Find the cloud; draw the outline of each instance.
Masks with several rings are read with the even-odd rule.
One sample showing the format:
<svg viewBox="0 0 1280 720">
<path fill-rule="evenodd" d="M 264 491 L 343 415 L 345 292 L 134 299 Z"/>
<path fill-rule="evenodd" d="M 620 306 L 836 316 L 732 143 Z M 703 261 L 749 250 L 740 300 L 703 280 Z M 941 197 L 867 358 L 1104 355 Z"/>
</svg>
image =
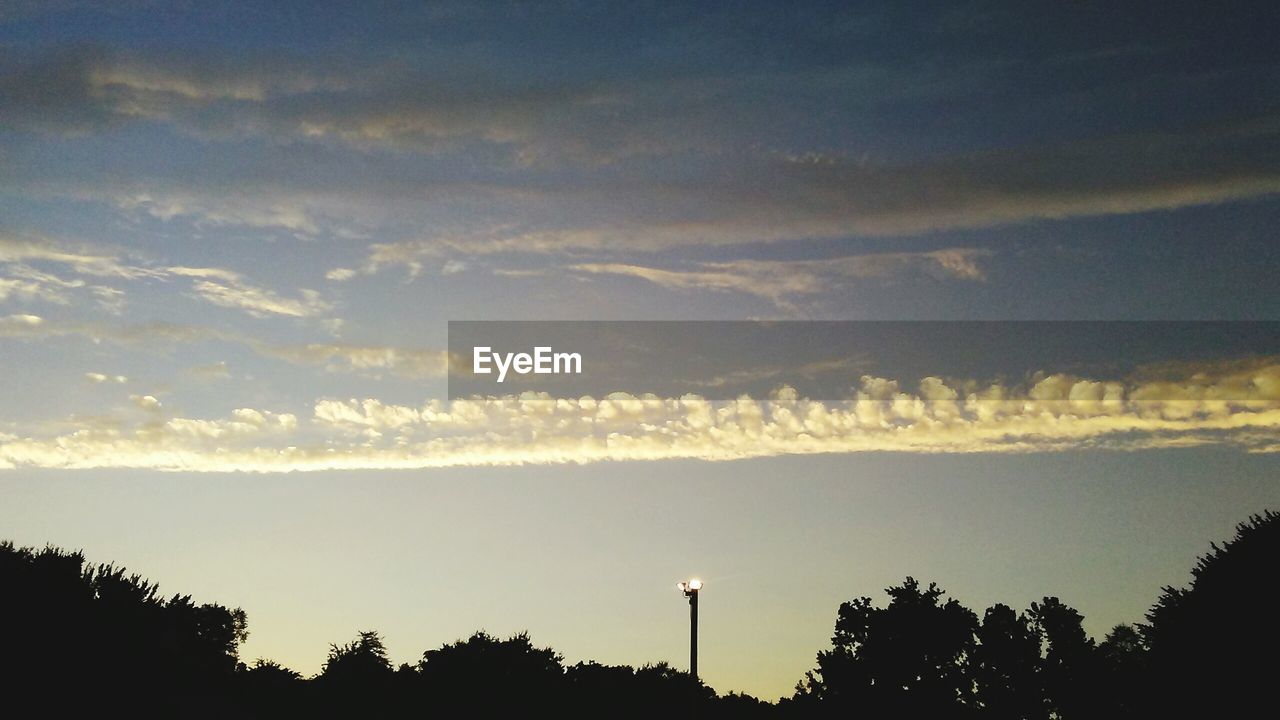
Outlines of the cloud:
<svg viewBox="0 0 1280 720">
<path fill-rule="evenodd" d="M 45 323 L 44 319 L 39 316 L 28 314 L 14 314 L 16 315 L 0 316 L 0 337 L 23 337 L 38 336 L 42 334 L 42 329 Z"/>
<path fill-rule="evenodd" d="M 64 305 L 70 304 L 69 291 L 85 288 L 98 306 L 114 314 L 120 314 L 124 301 L 124 290 L 101 285 L 91 285 L 80 279 L 68 280 L 52 273 L 32 267 L 27 263 L 39 262 L 59 265 L 81 275 L 129 280 L 180 278 L 190 278 L 195 296 L 214 305 L 242 310 L 255 317 L 278 315 L 304 318 L 322 315 L 334 309 L 316 290 L 300 289 L 298 297 L 286 297 L 272 290 L 252 285 L 239 273 L 221 268 L 175 266 L 159 267 L 129 262 L 124 257 L 85 247 L 67 250 L 62 244 L 47 240 L 32 241 L 0 235 L 0 293 L 0 302 L 12 297 L 22 300 L 42 300 Z"/>
<path fill-rule="evenodd" d="M 312 317 L 323 314 L 331 310 L 333 306 L 323 300 L 317 291 L 302 288 L 300 298 L 285 298 L 269 290 L 240 283 L 226 284 L 203 280 L 194 282 L 193 288 L 200 297 L 213 304 L 228 308 L 241 309 L 256 317 L 264 317 L 271 314 L 298 317 Z"/>
<path fill-rule="evenodd" d="M 11 299 L 25 303 L 42 302 L 65 306 L 72 304 L 76 293 L 82 291 L 87 292 L 89 299 L 104 311 L 114 314 L 121 314 L 125 305 L 125 292 L 115 287 L 88 283 L 80 279 L 67 279 L 53 273 L 42 271 L 22 263 L 7 264 L 0 260 L 0 303 Z"/>
<path fill-rule="evenodd" d="M 44 238 L 24 238 L 0 233 L 0 263 L 6 264 L 40 262 L 49 262 L 63 266 L 80 275 L 131 280 L 163 276 L 161 271 L 126 262 L 119 254 L 109 253 L 91 246 L 62 243 Z"/>
<path fill-rule="evenodd" d="M 319 400 L 314 407 L 314 416 L 317 422 L 340 426 L 354 426 L 368 430 L 381 431 L 393 430 L 419 423 L 424 418 L 420 410 L 410 407 L 385 404 L 377 399 L 366 399 L 362 401 Z"/>
<path fill-rule="evenodd" d="M 323 366 L 327 372 L 375 373 L 381 371 L 412 379 L 440 378 L 447 374 L 448 351 L 423 348 L 322 343 L 300 344 L 279 344 L 235 332 L 207 327 L 160 322 L 129 325 L 115 325 L 85 322 L 47 322 L 38 315 L 20 314 L 0 317 L 0 338 L 28 338 L 81 337 L 96 342 L 104 341 L 122 345 L 142 345 L 153 347 L 163 344 L 217 341 L 244 346 L 263 356 L 302 366 Z M 226 361 L 194 368 L 190 371 L 202 379 L 219 379 L 228 376 Z"/>
<path fill-rule="evenodd" d="M 64 286 L 60 283 L 49 283 L 29 278 L 0 277 L 0 303 L 12 299 L 28 303 L 38 300 L 63 305 L 69 304 L 69 297 L 63 290 Z"/>
<path fill-rule="evenodd" d="M 714 387 L 718 388 L 739 386 L 777 379 L 784 376 L 810 378 L 848 375 L 852 371 L 863 369 L 869 364 L 869 358 L 862 356 L 810 362 L 794 367 L 774 365 L 744 370 L 735 371 L 703 380 L 689 381 L 690 386 L 705 388 Z"/>
<path fill-rule="evenodd" d="M 765 298 L 782 307 L 790 307 L 795 298 L 830 292 L 836 284 L 852 279 L 881 278 L 906 273 L 921 273 L 935 277 L 974 281 L 986 279 L 979 260 L 992 254 L 988 250 L 976 248 L 955 248 L 928 252 L 867 254 L 818 260 L 786 261 L 743 260 L 699 263 L 692 269 L 671 270 L 623 263 L 583 263 L 570 266 L 571 270 L 591 274 L 606 274 L 636 277 L 669 289 L 732 291 Z"/>
<path fill-rule="evenodd" d="M 67 134 L 82 134 L 109 126 L 113 121 L 114 112 L 93 97 L 89 76 L 95 65 L 105 59 L 100 51 L 80 50 L 52 52 L 44 56 L 21 58 L 7 52 L 3 57 L 5 69 L 0 74 L 0 121 L 6 126 L 30 131 Z"/>
<path fill-rule="evenodd" d="M 1039 148 L 993 151 L 907 163 L 870 164 L 837 157 L 821 164 L 768 156 L 744 157 L 686 181 L 664 180 L 661 185 L 634 179 L 634 187 L 598 187 L 598 201 L 625 196 L 640 212 L 607 224 L 512 236 L 506 242 L 544 248 L 616 247 L 658 248 L 692 244 L 722 244 L 824 237 L 913 235 L 938 230 L 983 227 L 1037 220 L 1137 213 L 1208 204 L 1280 192 L 1280 124 L 1268 119 L 1259 126 L 1232 123 L 1174 134 L 1124 135 Z M 676 209 L 663 212 L 663 202 Z"/>
<path fill-rule="evenodd" d="M 219 361 L 214 363 L 189 368 L 186 372 L 193 377 L 205 382 L 229 379 L 231 376 L 227 361 Z"/>
<path fill-rule="evenodd" d="M 115 287 L 85 281 L 83 277 L 129 280 L 158 277 L 159 273 L 150 269 L 126 264 L 119 257 L 82 246 L 67 248 L 45 239 L 29 239 L 0 234 L 0 302 L 12 299 L 28 303 L 38 301 L 69 306 L 78 292 L 87 293 L 90 300 L 105 311 L 118 315 L 124 309 L 125 292 Z M 70 279 L 49 270 L 38 268 L 38 264 L 57 266 L 82 277 Z"/>
<path fill-rule="evenodd" d="M 462 258 L 508 253 L 541 254 L 648 252 L 674 248 L 720 246 L 853 237 L 894 237 L 1049 220 L 1154 212 L 1266 196 L 1280 192 L 1280 122 L 1266 116 L 1172 133 L 1128 134 L 1037 147 L 989 151 L 904 162 L 870 162 L 838 156 L 817 163 L 776 154 L 746 152 L 666 165 L 656 161 L 627 173 L 622 167 L 607 173 L 584 172 L 544 184 L 536 172 L 528 174 L 522 187 L 473 183 L 458 192 L 486 198 L 488 222 L 415 239 L 371 244 L 363 272 L 398 266 L 417 276 L 425 266 Z M 933 261 L 957 277 L 981 272 L 964 256 L 938 256 Z"/>
<path fill-rule="evenodd" d="M 322 315 L 333 309 L 332 305 L 324 300 L 316 290 L 301 289 L 297 298 L 284 297 L 271 290 L 251 285 L 238 273 L 216 268 L 171 267 L 166 270 L 175 275 L 193 278 L 193 289 L 197 296 L 215 305 L 242 310 L 255 317 L 278 315 L 304 318 Z"/>
<path fill-rule="evenodd" d="M 0 57 L 0 120 L 37 132 L 89 132 L 135 122 L 168 125 L 198 143 L 218 138 L 217 152 L 197 163 L 158 174 L 143 163 L 131 177 L 84 177 L 18 157 L 3 174 L 22 191 L 93 198 L 162 219 L 280 229 L 298 234 L 404 232 L 463 204 L 484 207 L 459 227 L 404 245 L 409 255 L 426 247 L 458 246 L 465 254 L 654 248 L 861 236 L 896 236 L 1042 220 L 1140 213 L 1253 198 L 1280 192 L 1280 125 L 1273 110 L 1168 132 L 1129 131 L 1034 145 L 932 153 L 923 156 L 867 157 L 854 137 L 814 142 L 810 119 L 787 106 L 788 100 L 854 119 L 866 114 L 863 95 L 872 103 L 932 102 L 973 85 L 949 83 L 932 69 L 926 79 L 895 77 L 882 68 L 830 67 L 741 76 L 652 77 L 643 72 L 605 82 L 554 83 L 455 64 L 448 71 L 399 65 L 348 67 L 279 58 L 234 60 L 141 55 L 95 50 L 36 57 Z M 420 261 L 393 257 L 398 243 L 379 243 L 370 266 Z M 920 98 L 902 91 L 918 84 L 935 89 Z"/>
<path fill-rule="evenodd" d="M 129 400 L 141 409 L 153 412 L 158 411 L 163 407 L 161 402 L 157 398 L 152 395 L 131 395 Z"/>
<path fill-rule="evenodd" d="M 18 467 L 124 467 L 174 471 L 290 471 L 638 461 L 680 458 L 727 460 L 800 454 L 872 452 L 945 453 L 1016 453 L 1095 449 L 1132 451 L 1214 444 L 1265 453 L 1280 445 L 1280 364 L 1272 362 L 1218 375 L 1198 373 L 1170 382 L 1141 383 L 1042 373 L 1029 388 L 924 379 L 914 392 L 903 391 L 893 379 L 864 376 L 854 398 L 824 403 L 801 398 L 785 387 L 769 398 L 711 402 L 692 395 L 675 398 L 615 394 L 600 398 L 556 399 L 537 394 L 399 405 L 372 399 L 319 399 L 307 424 L 293 414 L 241 409 L 222 419 L 180 418 L 131 426 L 117 422 L 90 424 L 49 438 L 21 432 L 0 443 L 0 463 Z"/>
<path fill-rule="evenodd" d="M 173 418 L 164 423 L 163 431 L 165 436 L 176 438 L 185 438 L 198 441 L 222 441 L 255 437 L 260 437 L 267 434 L 287 434 L 297 429 L 297 417 L 289 413 L 277 413 L 269 411 L 246 408 L 235 409 L 230 418 L 211 420 L 184 418 Z"/>
<path fill-rule="evenodd" d="M 41 56 L 3 56 L 6 81 L 0 84 L 0 119 L 26 130 L 77 135 L 133 122 L 159 122 L 205 137 L 269 137 L 279 139 L 329 139 L 347 144 L 429 149 L 458 141 L 521 145 L 526 156 L 536 152 L 552 134 L 565 146 L 572 135 L 555 131 L 555 121 L 545 115 L 555 108 L 573 108 L 581 114 L 599 113 L 593 108 L 611 96 L 588 86 L 509 81 L 500 75 L 454 67 L 448 72 L 410 71 L 392 64 L 327 71 L 279 57 L 245 57 L 239 61 L 154 54 L 148 57 L 97 48 L 59 51 Z M 57 89 L 56 93 L 40 93 L 41 87 Z"/>
<path fill-rule="evenodd" d="M 156 190 L 114 195 L 112 199 L 115 206 L 127 212 L 140 212 L 159 220 L 168 221 L 178 218 L 194 219 L 199 225 L 234 226 L 287 230 L 299 235 L 313 235 L 320 231 L 313 207 L 315 202 L 282 194 L 274 196 L 226 194 L 212 195 L 206 193 Z"/>
<path fill-rule="evenodd" d="M 110 314 L 119 315 L 123 314 L 126 303 L 125 299 L 126 295 L 124 291 L 117 288 L 105 286 L 91 286 L 90 292 L 99 307 Z"/>
<path fill-rule="evenodd" d="M 374 371 L 385 370 L 396 375 L 417 379 L 443 377 L 447 372 L 448 355 L 446 351 L 385 346 L 363 346 L 334 344 L 278 345 L 260 343 L 255 346 L 261 353 L 301 365 L 321 365 L 332 371 Z"/>
<path fill-rule="evenodd" d="M 86 372 L 84 378 L 95 384 L 100 384 L 108 382 L 119 384 L 123 384 L 128 382 L 128 377 L 121 375 L 111 375 L 95 372 Z"/>
</svg>

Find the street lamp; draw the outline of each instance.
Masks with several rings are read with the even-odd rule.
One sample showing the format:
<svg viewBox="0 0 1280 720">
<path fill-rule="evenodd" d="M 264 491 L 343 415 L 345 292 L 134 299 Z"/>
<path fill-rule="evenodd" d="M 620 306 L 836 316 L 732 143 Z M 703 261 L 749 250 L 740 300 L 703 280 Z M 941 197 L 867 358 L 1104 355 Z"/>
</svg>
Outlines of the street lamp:
<svg viewBox="0 0 1280 720">
<path fill-rule="evenodd" d="M 677 583 L 677 587 L 688 598 L 690 607 L 690 673 L 694 680 L 698 679 L 697 664 L 697 633 L 698 601 L 699 592 L 703 585 L 702 581 L 697 579 Z"/>
</svg>

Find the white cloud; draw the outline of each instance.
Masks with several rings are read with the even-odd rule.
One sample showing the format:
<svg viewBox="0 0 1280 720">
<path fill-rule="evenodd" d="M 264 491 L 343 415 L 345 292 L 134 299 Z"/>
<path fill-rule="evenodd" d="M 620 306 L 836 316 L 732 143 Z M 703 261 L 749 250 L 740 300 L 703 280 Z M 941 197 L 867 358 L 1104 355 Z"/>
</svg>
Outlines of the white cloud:
<svg viewBox="0 0 1280 720">
<path fill-rule="evenodd" d="M 5 316 L 0 316 L 0 337 L 19 337 L 40 335 L 45 322 L 40 316 L 28 314 L 16 314 Z"/>
<path fill-rule="evenodd" d="M 27 303 L 39 300 L 61 305 L 69 304 L 69 296 L 59 288 L 28 279 L 20 279 L 8 277 L 0 277 L 0 303 L 12 299 Z"/>
<path fill-rule="evenodd" d="M 347 425 L 384 430 L 393 430 L 419 423 L 422 418 L 421 412 L 414 408 L 403 406 L 385 404 L 375 399 L 346 401 L 328 400 L 317 401 L 314 408 L 314 416 L 317 421 L 340 426 Z"/>
<path fill-rule="evenodd" d="M 193 291 L 202 299 L 218 306 L 242 310 L 255 317 L 278 315 L 303 318 L 319 316 L 332 310 L 333 306 L 322 298 L 316 290 L 304 289 L 299 290 L 299 297 L 284 297 L 272 290 L 249 284 L 238 272 L 215 268 L 169 267 L 167 271 L 175 275 L 193 278 Z"/>
<path fill-rule="evenodd" d="M 82 275 L 133 280 L 181 277 L 190 279 L 195 296 L 214 305 L 242 310 L 256 317 L 275 315 L 295 317 L 317 317 L 334 308 L 316 290 L 300 289 L 295 298 L 252 284 L 240 273 L 222 268 L 173 266 L 169 267 L 153 267 L 127 262 L 121 257 L 85 247 L 71 250 L 47 240 L 35 241 L 0 237 L 0 302 L 12 297 L 22 300 L 42 300 L 64 305 L 70 302 L 70 290 L 86 289 L 97 305 L 110 313 L 120 314 L 124 306 L 124 290 L 103 285 L 89 284 L 80 279 L 69 280 L 31 266 L 30 261 L 58 264 Z"/>
<path fill-rule="evenodd" d="M 201 441 L 220 441 L 258 437 L 273 434 L 288 434 L 297 429 L 297 417 L 289 413 L 277 413 L 246 408 L 241 408 L 233 411 L 231 418 L 211 420 L 184 418 L 173 418 L 163 425 L 167 435 L 189 438 Z"/>
<path fill-rule="evenodd" d="M 125 306 L 125 291 L 116 288 L 105 286 L 92 286 L 90 291 L 99 307 L 110 314 L 119 315 L 123 313 Z"/>
<path fill-rule="evenodd" d="M 167 221 L 177 218 L 191 219 L 198 223 L 219 226 L 246 226 L 255 228 L 284 230 L 301 235 L 314 235 L 320 231 L 313 209 L 313 203 L 301 198 L 282 195 L 267 198 L 251 195 L 225 195 L 214 197 L 199 193 L 183 193 L 156 190 L 116 196 L 113 203 L 122 210 L 140 212 L 157 219 Z"/>
<path fill-rule="evenodd" d="M 162 404 L 155 396 L 149 395 L 131 395 L 130 400 L 138 407 L 144 410 L 151 411 L 158 411 L 162 408 Z"/>
<path fill-rule="evenodd" d="M 53 323 L 35 315 L 19 314 L 0 317 L 0 337 L 50 338 L 67 336 L 82 337 L 96 343 L 104 341 L 123 345 L 185 343 L 215 340 L 245 346 L 260 355 L 303 366 L 322 366 L 326 371 L 369 373 L 385 371 L 398 376 L 416 379 L 439 378 L 447 373 L 448 351 L 396 346 L 367 346 L 325 343 L 290 345 L 269 343 L 243 334 L 200 326 L 159 323 L 120 326 L 97 323 Z M 229 375 L 225 360 L 212 365 L 193 368 L 192 373 L 205 379 L 219 379 Z"/>
<path fill-rule="evenodd" d="M 87 372 L 85 375 L 86 379 L 95 384 L 100 384 L 110 382 L 118 384 L 123 384 L 128 382 L 128 377 L 121 375 L 111 375 L 95 372 Z"/>
<path fill-rule="evenodd" d="M 197 281 L 193 286 L 196 293 L 210 303 L 224 307 L 243 310 L 256 317 L 263 317 L 271 314 L 298 317 L 313 317 L 332 310 L 332 305 L 324 301 L 316 290 L 300 289 L 301 298 L 289 298 L 283 297 L 270 290 L 241 284 L 229 285 L 206 281 Z"/>
<path fill-rule="evenodd" d="M 620 275 L 636 277 L 666 288 L 730 291 L 763 297 L 780 306 L 789 306 L 795 298 L 829 292 L 840 283 L 850 280 L 893 276 L 905 273 L 922 273 L 932 276 L 979 282 L 985 278 L 980 261 L 991 254 L 989 250 L 974 248 L 952 248 L 937 251 L 910 253 L 876 253 L 815 260 L 743 260 L 699 263 L 694 269 L 666 269 L 623 263 L 583 263 L 571 266 L 571 270 L 584 273 Z"/>
<path fill-rule="evenodd" d="M 161 276 L 159 271 L 124 262 L 118 254 L 105 253 L 100 249 L 86 246 L 76 247 L 42 238 L 30 239 L 0 234 L 0 264 L 11 264 L 37 262 L 47 262 L 62 265 L 81 275 L 122 279 L 136 279 Z"/>
<path fill-rule="evenodd" d="M 795 454 L 872 452 L 949 453 L 1051 452 L 1084 448 L 1131 450 L 1213 444 L 1238 447 L 1250 452 L 1270 452 L 1280 445 L 1280 364 L 1273 363 L 1214 374 L 1198 372 L 1175 381 L 1136 383 L 1047 374 L 1028 387 L 984 386 L 926 378 L 915 392 L 904 392 L 889 378 L 864 377 L 855 398 L 838 402 L 812 402 L 783 387 L 772 398 L 712 402 L 690 395 L 678 398 L 615 394 L 601 398 L 553 399 L 541 394 L 427 403 L 414 407 L 369 399 L 318 400 L 307 425 L 291 414 L 241 409 L 221 419 L 173 419 L 161 425 L 90 424 L 54 437 L 16 437 L 0 442 L 0 464 L 42 467 L 124 467 L 193 471 L 263 471 L 400 468 L 675 459 L 729 460 Z"/>
<path fill-rule="evenodd" d="M 258 344 L 257 349 L 264 354 L 302 365 L 321 365 L 332 371 L 372 371 L 385 370 L 394 374 L 411 378 L 429 378 L 442 377 L 447 373 L 448 355 L 446 351 L 385 346 L 364 346 L 316 343 L 304 345 L 278 345 Z"/>
<path fill-rule="evenodd" d="M 64 306 L 72 304 L 72 299 L 78 291 L 85 291 L 99 307 L 108 312 L 117 314 L 124 308 L 126 294 L 120 289 L 104 285 L 88 283 L 81 279 L 67 279 L 56 274 L 35 268 L 23 262 L 4 261 L 0 258 L 0 302 L 13 299 L 23 302 L 42 301 Z"/>
</svg>

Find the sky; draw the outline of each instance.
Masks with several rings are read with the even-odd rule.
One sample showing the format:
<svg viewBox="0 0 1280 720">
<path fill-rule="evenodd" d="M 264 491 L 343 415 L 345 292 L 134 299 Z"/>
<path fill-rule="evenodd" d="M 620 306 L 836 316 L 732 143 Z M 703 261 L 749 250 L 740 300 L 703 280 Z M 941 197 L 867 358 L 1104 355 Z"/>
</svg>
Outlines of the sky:
<svg viewBox="0 0 1280 720">
<path fill-rule="evenodd" d="M 479 629 L 530 633 L 574 661 L 686 663 L 684 603 L 673 583 L 703 577 L 701 671 L 710 686 L 773 698 L 787 694 L 828 641 L 840 601 L 881 592 L 907 575 L 936 582 L 974 610 L 1057 595 L 1081 611 L 1096 638 L 1118 622 L 1138 622 L 1164 585 L 1185 583 L 1195 557 L 1251 513 L 1280 506 L 1280 368 L 1273 325 L 1250 325 L 1262 345 L 1178 352 L 1136 367 L 1123 342 L 1074 331 L 1082 350 L 1114 353 L 1114 362 L 1083 366 L 1054 358 L 956 375 L 952 350 L 911 344 L 912 375 L 837 357 L 844 397 L 806 397 L 788 389 L 786 366 L 771 393 L 731 400 L 669 395 L 447 397 L 449 320 L 1066 321 L 1279 321 L 1280 64 L 1273 4 L 1239 3 L 1228 13 L 1192 4 L 864 3 L 86 3 L 0 1 L 0 537 L 84 549 L 91 560 L 121 562 L 173 591 L 246 609 L 252 633 L 242 653 L 317 673 L 329 644 L 377 628 L 399 663 Z M 812 348 L 782 344 L 766 353 L 801 375 Z M 1135 336 L 1168 326 L 1137 322 Z"/>
</svg>

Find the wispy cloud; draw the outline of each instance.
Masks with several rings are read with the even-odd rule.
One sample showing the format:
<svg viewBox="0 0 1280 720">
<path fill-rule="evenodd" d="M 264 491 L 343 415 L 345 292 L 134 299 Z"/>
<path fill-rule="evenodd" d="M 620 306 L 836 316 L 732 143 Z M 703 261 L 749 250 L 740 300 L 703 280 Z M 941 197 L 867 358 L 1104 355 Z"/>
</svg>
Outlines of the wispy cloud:
<svg viewBox="0 0 1280 720">
<path fill-rule="evenodd" d="M 92 383 L 97 384 L 109 383 L 122 384 L 128 382 L 128 377 L 121 375 L 112 375 L 96 372 L 85 373 L 85 378 Z"/>
<path fill-rule="evenodd" d="M 30 314 L 14 314 L 0 317 L 0 337 L 27 337 L 40 335 L 45 322 L 42 317 Z"/>
<path fill-rule="evenodd" d="M 199 380 L 207 382 L 225 380 L 231 378 L 231 373 L 227 361 L 217 361 L 217 362 L 201 365 L 187 369 L 186 374 Z"/>
<path fill-rule="evenodd" d="M 51 276 L 47 276 L 37 279 L 23 269 L 17 271 L 24 277 L 0 277 L 0 303 L 12 299 L 28 303 L 35 301 L 41 301 L 64 305 L 70 302 L 68 296 L 64 291 L 68 284 Z M 55 282 L 49 282 L 46 278 L 52 278 Z"/>
<path fill-rule="evenodd" d="M 167 123 L 197 140 L 229 137 L 226 162 L 213 158 L 178 176 L 139 172 L 122 183 L 15 160 L 1 176 L 24 191 L 90 198 L 154 217 L 309 234 L 411 228 L 457 199 L 484 203 L 483 220 L 405 247 L 461 245 L 468 254 L 609 249 L 615 250 L 856 236 L 895 236 L 1041 220 L 1139 213 L 1246 199 L 1280 192 L 1280 126 L 1273 112 L 1164 131 L 1137 130 L 1013 147 L 931 153 L 923 157 L 876 157 L 825 148 L 792 148 L 754 138 L 771 109 L 746 102 L 754 83 L 765 83 L 782 98 L 801 93 L 822 108 L 858 89 L 901 102 L 893 77 L 858 68 L 810 69 L 795 76 L 706 78 L 632 77 L 606 82 L 529 86 L 486 71 L 431 74 L 402 68 L 314 68 L 294 59 L 254 64 L 124 55 L 100 50 L 32 58 L 0 58 L 10 69 L 0 87 L 0 118 L 27 130 L 89 133 L 130 122 Z M 355 165 L 342 153 L 316 152 L 332 144 L 363 158 Z M 757 119 L 734 133 L 736 110 Z M 913 82 L 944 89 L 949 85 L 932 76 Z M 360 182 L 319 182 L 355 172 Z M 264 150 L 255 142 L 262 137 L 280 140 Z M 373 252 L 389 253 L 398 243 L 381 243 Z M 385 149 L 411 152 L 392 158 Z"/>
<path fill-rule="evenodd" d="M 162 280 L 177 277 L 189 279 L 195 297 L 218 306 L 242 310 L 255 317 L 275 315 L 306 318 L 322 316 L 334 309 L 315 289 L 299 289 L 296 298 L 251 283 L 240 273 L 221 268 L 175 266 L 167 267 L 133 262 L 122 254 L 115 254 L 87 246 L 67 248 L 63 244 L 45 239 L 29 240 L 0 235 L 0 303 L 11 298 L 26 302 L 41 301 L 64 305 L 71 304 L 71 291 L 85 290 L 98 307 L 117 314 L 123 309 L 125 291 L 117 287 L 89 283 L 80 278 L 67 279 L 52 272 L 32 267 L 37 263 L 54 265 L 81 276 L 97 278 L 111 278 L 121 281 Z"/>
<path fill-rule="evenodd" d="M 162 271 L 127 262 L 121 255 L 88 245 L 57 242 L 46 238 L 26 238 L 0 233 L 0 263 L 7 264 L 30 263 L 40 261 L 48 262 L 63 266 L 77 274 L 88 276 L 129 280 L 162 276 Z"/>
<path fill-rule="evenodd" d="M 317 200 L 299 196 L 295 193 L 279 192 L 270 194 L 189 192 L 156 189 L 115 195 L 109 200 L 122 211 L 142 213 L 148 216 L 165 221 L 181 218 L 192 220 L 201 225 L 250 227 L 260 229 L 282 229 L 298 235 L 310 235 L 319 232 L 319 221 L 315 215 Z"/>
<path fill-rule="evenodd" d="M 249 284 L 241 274 L 221 269 L 206 268 L 172 267 L 166 270 L 175 275 L 193 278 L 193 290 L 197 296 L 215 305 L 242 310 L 255 317 L 274 315 L 304 318 L 321 316 L 331 311 L 334 306 L 323 299 L 318 291 L 302 288 L 298 297 L 285 297 L 272 290 Z"/>
<path fill-rule="evenodd" d="M 365 345 L 322 343 L 291 344 L 275 342 L 233 331 L 211 327 L 160 322 L 126 325 L 91 322 L 47 321 L 39 316 L 27 314 L 0 316 L 0 338 L 25 338 L 40 340 L 64 337 L 75 337 L 124 346 L 144 345 L 154 347 L 172 344 L 189 344 L 213 341 L 246 347 L 261 356 L 286 362 L 293 365 L 321 367 L 327 371 L 367 374 L 384 373 L 414 379 L 439 378 L 447 374 L 448 354 L 446 350 L 386 345 Z M 208 379 L 227 377 L 225 360 L 191 370 L 199 376 Z"/>
<path fill-rule="evenodd" d="M 301 345 L 278 345 L 255 343 L 255 347 L 263 354 L 282 359 L 295 364 L 323 366 L 332 371 L 386 371 L 395 375 L 412 378 L 430 378 L 443 377 L 447 372 L 447 351 L 389 346 L 363 346 L 321 343 Z"/>
<path fill-rule="evenodd" d="M 329 270 L 326 274 L 326 279 L 337 282 L 343 282 L 351 279 L 357 275 L 357 271 L 353 269 L 340 267 Z"/>
<path fill-rule="evenodd" d="M 838 285 L 848 280 L 887 277 L 908 273 L 922 273 L 933 277 L 977 281 L 986 278 L 980 262 L 992 252 L 979 248 L 955 248 L 919 253 L 880 253 L 839 257 L 820 260 L 745 260 L 697 263 L 692 269 L 668 269 L 621 263 L 583 263 L 570 266 L 571 270 L 583 273 L 631 276 L 671 289 L 729 291 L 762 297 L 781 307 L 791 307 L 797 298 L 830 292 Z"/>
<path fill-rule="evenodd" d="M 25 303 L 44 302 L 68 306 L 82 292 L 101 309 L 117 314 L 122 311 L 125 303 L 125 292 L 118 287 L 102 284 L 97 280 L 133 281 L 161 276 L 160 272 L 148 268 L 127 264 L 118 256 L 87 246 L 66 246 L 41 238 L 34 239 L 17 237 L 0 233 L 0 302 L 12 299 Z M 67 278 L 49 269 L 41 269 L 38 265 L 58 268 L 62 272 L 69 272 L 80 277 Z"/>
</svg>

